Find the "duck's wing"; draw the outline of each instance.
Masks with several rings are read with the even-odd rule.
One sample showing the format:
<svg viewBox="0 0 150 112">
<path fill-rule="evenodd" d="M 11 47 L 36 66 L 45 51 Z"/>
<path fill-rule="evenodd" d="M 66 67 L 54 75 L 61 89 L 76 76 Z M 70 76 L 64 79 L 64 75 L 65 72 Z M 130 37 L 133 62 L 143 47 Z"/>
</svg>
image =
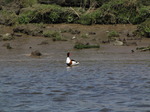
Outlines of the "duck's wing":
<svg viewBox="0 0 150 112">
<path fill-rule="evenodd" d="M 72 65 L 78 65 L 80 63 L 74 60 L 70 60 L 72 61 Z"/>
</svg>

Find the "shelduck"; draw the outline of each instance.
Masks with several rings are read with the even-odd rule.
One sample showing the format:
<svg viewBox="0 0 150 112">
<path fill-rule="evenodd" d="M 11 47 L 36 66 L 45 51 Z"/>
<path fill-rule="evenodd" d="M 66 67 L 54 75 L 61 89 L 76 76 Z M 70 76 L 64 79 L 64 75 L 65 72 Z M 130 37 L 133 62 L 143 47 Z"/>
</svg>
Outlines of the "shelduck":
<svg viewBox="0 0 150 112">
<path fill-rule="evenodd" d="M 74 60 L 70 59 L 70 53 L 68 51 L 66 61 L 67 66 L 72 66 L 80 64 L 78 63 L 80 62 L 78 62 Z"/>
</svg>

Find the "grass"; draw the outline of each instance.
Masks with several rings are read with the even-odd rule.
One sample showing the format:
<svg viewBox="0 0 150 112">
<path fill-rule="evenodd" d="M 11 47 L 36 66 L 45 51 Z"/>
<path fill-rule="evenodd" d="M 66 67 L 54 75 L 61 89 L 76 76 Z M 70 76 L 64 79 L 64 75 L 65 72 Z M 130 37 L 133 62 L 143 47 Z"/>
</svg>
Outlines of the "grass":
<svg viewBox="0 0 150 112">
<path fill-rule="evenodd" d="M 108 40 L 113 41 L 117 39 L 118 36 L 119 38 L 119 33 L 116 31 L 110 31 L 109 33 L 108 31 L 107 37 L 108 35 Z"/>
<path fill-rule="evenodd" d="M 17 23 L 17 15 L 13 12 L 5 10 L 0 10 L 0 24 L 8 25 L 9 26 L 13 25 Z"/>
<path fill-rule="evenodd" d="M 111 31 L 108 33 L 108 37 L 111 37 L 109 38 L 114 37 L 119 37 L 119 33 L 116 31 Z"/>
<path fill-rule="evenodd" d="M 60 32 L 54 31 L 45 31 L 44 33 L 43 31 L 43 36 L 47 38 L 52 38 L 54 42 L 55 41 L 68 41 L 63 37 L 62 37 Z"/>
<path fill-rule="evenodd" d="M 82 33 L 81 38 L 88 38 L 88 34 L 83 34 Z"/>
<path fill-rule="evenodd" d="M 150 18 L 148 19 L 144 22 L 139 25 L 137 29 L 136 33 L 142 36 L 144 36 L 150 38 Z"/>
</svg>

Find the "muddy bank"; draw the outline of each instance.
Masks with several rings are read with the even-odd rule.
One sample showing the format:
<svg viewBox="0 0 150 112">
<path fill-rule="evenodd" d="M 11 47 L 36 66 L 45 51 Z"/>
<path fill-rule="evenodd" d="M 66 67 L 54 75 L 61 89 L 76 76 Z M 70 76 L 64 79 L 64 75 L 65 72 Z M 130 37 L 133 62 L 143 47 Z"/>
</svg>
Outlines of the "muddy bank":
<svg viewBox="0 0 150 112">
<path fill-rule="evenodd" d="M 35 37 L 45 37 L 49 38 L 54 37 L 53 33 L 57 33 L 62 37 L 63 37 L 67 40 L 73 39 L 86 40 L 99 40 L 99 42 L 104 40 L 108 40 L 108 36 L 112 31 L 117 32 L 119 36 L 117 36 L 118 38 L 116 39 L 122 39 L 124 38 L 130 40 L 138 39 L 140 37 L 135 36 L 133 33 L 137 28 L 137 26 L 135 25 L 98 25 L 91 25 L 91 26 L 75 24 L 47 24 L 49 25 L 41 24 L 29 24 L 25 25 L 19 25 L 12 27 L 0 26 L 1 29 L 0 34 L 4 34 L 8 33 L 12 34 L 17 37 L 18 36 L 25 35 L 23 34 Z"/>
<path fill-rule="evenodd" d="M 123 54 L 120 57 L 133 54 L 133 53 L 138 55 L 141 54 L 146 53 L 135 49 L 148 46 L 150 45 L 150 39 L 148 38 L 143 38 L 135 36 L 132 32 L 135 31 L 136 27 L 135 25 L 97 25 L 87 26 L 75 24 L 57 24 L 53 25 L 46 25 L 42 27 L 42 31 L 40 30 L 42 32 L 49 31 L 52 32 L 57 32 L 61 38 L 65 39 L 65 41 L 63 40 L 54 40 L 54 37 L 52 36 L 47 37 L 43 35 L 43 33 L 36 33 L 39 35 L 32 35 L 32 28 L 27 27 L 30 33 L 18 32 L 14 31 L 14 27 L 10 27 L 0 26 L 1 28 L 0 34 L 2 35 L 7 34 L 11 34 L 14 38 L 11 40 L 0 41 L 0 48 L 1 52 L 0 57 L 1 59 L 10 58 L 10 57 L 15 58 L 18 56 L 19 60 L 23 57 L 30 56 L 32 52 L 38 50 L 43 55 L 39 57 L 42 58 L 49 58 L 64 59 L 66 56 L 66 52 L 70 51 L 75 53 L 74 55 L 78 57 L 78 53 L 84 53 L 87 55 L 95 57 L 96 59 L 100 58 L 98 54 L 103 54 L 111 58 L 112 53 L 113 54 L 117 55 L 118 54 Z M 79 50 L 75 49 L 74 46 L 78 42 L 91 45 L 98 45 L 101 47 L 99 48 L 85 49 Z M 108 35 L 110 31 L 114 31 L 118 33 L 120 35 L 117 37 L 112 37 L 110 41 Z M 124 40 L 126 40 L 126 44 L 122 45 L 114 44 L 114 42 L 122 42 L 122 44 Z M 10 49 L 6 48 L 8 47 L 3 44 L 9 45 Z M 147 51 L 146 54 L 149 54 L 149 51 Z M 144 54 L 141 58 L 143 58 Z"/>
</svg>

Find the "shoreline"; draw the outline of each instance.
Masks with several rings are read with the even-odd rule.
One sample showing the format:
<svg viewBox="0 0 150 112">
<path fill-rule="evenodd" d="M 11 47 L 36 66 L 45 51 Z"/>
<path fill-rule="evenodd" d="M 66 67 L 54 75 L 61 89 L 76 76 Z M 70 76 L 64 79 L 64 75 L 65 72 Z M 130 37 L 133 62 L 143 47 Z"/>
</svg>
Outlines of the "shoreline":
<svg viewBox="0 0 150 112">
<path fill-rule="evenodd" d="M 145 47 L 150 45 L 150 39 L 148 38 L 142 38 L 142 40 L 135 39 L 129 40 L 127 41 L 132 42 L 136 42 L 137 44 L 138 45 L 121 46 L 117 46 L 112 43 L 102 43 L 102 41 L 106 41 L 107 39 L 107 31 L 111 31 L 112 29 L 113 28 L 120 33 L 120 37 L 118 37 L 122 39 L 124 38 L 128 38 L 126 34 L 129 32 L 131 35 L 131 32 L 135 30 L 136 26 L 132 25 L 94 25 L 90 26 L 78 25 L 62 24 L 58 24 L 56 25 L 49 25 L 46 27 L 49 31 L 50 30 L 71 29 L 80 31 L 81 33 L 80 34 L 62 33 L 61 34 L 67 37 L 67 41 L 54 41 L 50 38 L 47 38 L 39 36 L 33 36 L 22 34 L 21 33 L 21 37 L 15 37 L 15 39 L 10 41 L 0 41 L 0 48 L 1 52 L 0 57 L 2 59 L 15 59 L 17 58 L 22 59 L 33 58 L 35 57 L 30 57 L 30 53 L 36 50 L 37 50 L 43 54 L 40 58 L 47 59 L 51 59 L 56 58 L 56 60 L 62 60 L 66 58 L 66 53 L 69 51 L 73 53 L 73 57 L 76 59 L 83 60 L 100 60 L 111 59 L 112 56 L 112 60 L 118 59 L 132 59 L 134 60 L 139 59 L 143 60 L 145 59 L 149 59 L 150 53 L 149 51 L 143 52 L 136 50 L 137 47 Z M 100 45 L 100 48 L 83 49 L 79 50 L 73 48 L 76 42 L 88 43 L 92 44 L 96 44 Z M 12 28 L 8 27 L 7 26 L 6 30 L 4 26 L 3 33 L 12 33 Z M 95 35 L 90 34 L 88 38 L 81 37 L 81 35 L 89 33 L 90 32 L 95 32 Z M 5 43 L 10 43 L 12 49 L 8 49 L 2 45 L 7 44 Z M 72 39 L 73 36 L 76 36 L 76 39 Z M 42 44 L 40 43 L 45 42 L 47 43 Z M 136 38 L 134 37 L 129 37 L 132 38 Z M 134 50 L 134 52 L 131 51 Z"/>
</svg>

